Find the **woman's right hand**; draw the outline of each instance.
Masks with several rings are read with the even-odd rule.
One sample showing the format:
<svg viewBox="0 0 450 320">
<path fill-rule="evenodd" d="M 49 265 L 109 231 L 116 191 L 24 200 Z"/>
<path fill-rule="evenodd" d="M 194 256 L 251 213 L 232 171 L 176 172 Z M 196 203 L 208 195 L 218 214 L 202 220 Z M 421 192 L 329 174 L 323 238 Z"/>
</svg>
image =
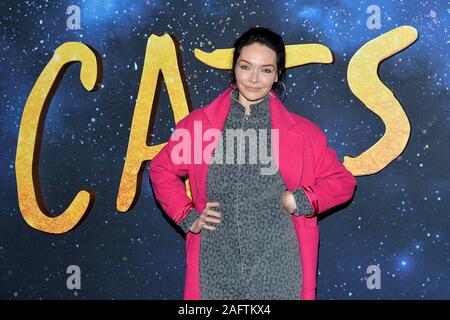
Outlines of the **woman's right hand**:
<svg viewBox="0 0 450 320">
<path fill-rule="evenodd" d="M 206 206 L 204 210 L 200 215 L 199 217 L 193 224 L 189 230 L 194 233 L 200 233 L 202 229 L 212 230 L 212 231 L 217 229 L 215 228 L 217 227 L 206 224 L 208 222 L 217 224 L 221 222 L 220 218 L 221 214 L 218 212 L 211 210 L 211 208 L 216 207 L 217 207 L 221 204 L 218 202 L 207 202 Z M 209 216 L 213 216 L 213 217 L 209 217 Z M 216 218 L 212 218 L 214 217 L 218 217 Z"/>
</svg>

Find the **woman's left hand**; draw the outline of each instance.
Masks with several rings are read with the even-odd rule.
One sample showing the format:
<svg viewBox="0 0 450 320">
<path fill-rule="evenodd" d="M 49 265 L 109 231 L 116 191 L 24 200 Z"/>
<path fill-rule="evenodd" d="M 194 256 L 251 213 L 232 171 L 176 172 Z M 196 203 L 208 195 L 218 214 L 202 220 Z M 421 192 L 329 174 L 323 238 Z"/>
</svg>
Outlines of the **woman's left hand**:
<svg viewBox="0 0 450 320">
<path fill-rule="evenodd" d="M 293 214 L 297 208 L 296 207 L 296 202 L 293 194 L 289 191 L 284 191 L 286 192 L 283 192 L 280 198 L 280 202 L 283 207 L 289 214 Z"/>
</svg>

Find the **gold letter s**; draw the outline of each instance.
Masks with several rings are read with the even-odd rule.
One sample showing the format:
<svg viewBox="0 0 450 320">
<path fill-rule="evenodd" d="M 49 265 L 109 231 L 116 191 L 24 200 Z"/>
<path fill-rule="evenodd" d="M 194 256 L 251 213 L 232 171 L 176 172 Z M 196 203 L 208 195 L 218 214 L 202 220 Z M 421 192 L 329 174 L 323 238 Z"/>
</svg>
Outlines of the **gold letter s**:
<svg viewBox="0 0 450 320">
<path fill-rule="evenodd" d="M 417 30 L 409 26 L 401 26 L 386 33 L 368 42 L 355 53 L 349 64 L 347 76 L 350 89 L 367 107 L 381 118 L 386 127 L 386 132 L 380 140 L 360 155 L 354 158 L 348 156 L 344 156 L 344 165 L 354 176 L 369 175 L 379 172 L 399 156 L 406 146 L 410 135 L 410 125 L 407 116 L 402 107 L 391 91 L 382 83 L 377 74 L 379 64 L 384 60 L 412 44 L 418 37 Z"/>
</svg>

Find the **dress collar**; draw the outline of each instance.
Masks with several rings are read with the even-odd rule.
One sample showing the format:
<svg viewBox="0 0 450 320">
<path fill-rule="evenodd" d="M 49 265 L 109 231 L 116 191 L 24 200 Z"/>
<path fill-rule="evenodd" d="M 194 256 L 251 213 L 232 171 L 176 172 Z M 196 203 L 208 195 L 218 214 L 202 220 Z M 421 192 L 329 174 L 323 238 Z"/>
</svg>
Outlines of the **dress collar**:
<svg viewBox="0 0 450 320">
<path fill-rule="evenodd" d="M 245 116 L 249 119 L 264 119 L 270 116 L 270 106 L 269 108 L 270 95 L 268 94 L 261 100 L 257 103 L 253 104 L 250 104 L 250 109 L 251 111 L 249 116 L 245 115 L 245 107 L 238 101 L 239 93 L 238 88 L 234 88 L 231 93 L 231 101 L 230 116 L 238 118 L 241 118 Z"/>
</svg>

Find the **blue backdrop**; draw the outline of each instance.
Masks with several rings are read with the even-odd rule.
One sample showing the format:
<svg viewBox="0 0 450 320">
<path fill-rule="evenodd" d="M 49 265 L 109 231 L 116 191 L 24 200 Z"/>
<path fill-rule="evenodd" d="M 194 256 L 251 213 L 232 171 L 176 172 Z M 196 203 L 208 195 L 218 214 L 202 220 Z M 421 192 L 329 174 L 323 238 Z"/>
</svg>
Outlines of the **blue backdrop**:
<svg viewBox="0 0 450 320">
<path fill-rule="evenodd" d="M 344 155 L 356 156 L 374 144 L 384 133 L 384 124 L 352 94 L 348 86 L 346 75 L 349 59 L 365 43 L 400 25 L 410 25 L 418 30 L 419 38 L 413 45 L 382 63 L 378 75 L 394 93 L 408 115 L 412 129 L 409 142 L 401 156 L 376 175 L 358 177 L 358 190 L 349 206 L 319 221 L 321 233 L 317 299 L 450 299 L 450 200 L 448 193 L 450 178 L 450 162 L 445 158 L 449 151 L 449 7 L 446 1 L 245 1 L 153 1 L 2 1 L 0 5 L 1 17 L 1 94 L 2 106 L 0 116 L 1 153 L 0 276 L 0 299 L 181 299 L 184 282 L 184 237 L 167 220 L 156 205 L 148 178 L 147 165 L 142 180 L 142 188 L 136 205 L 127 214 L 116 211 L 116 199 L 128 143 L 131 121 L 140 82 L 147 39 L 153 34 L 171 33 L 181 43 L 182 65 L 193 108 L 205 106 L 230 84 L 230 73 L 205 66 L 194 57 L 194 48 L 210 51 L 220 48 L 230 48 L 236 38 L 251 26 L 265 26 L 281 34 L 286 44 L 321 43 L 331 48 L 335 63 L 328 65 L 313 64 L 287 70 L 287 95 L 284 102 L 288 109 L 312 120 L 327 133 L 329 143 L 343 160 Z M 80 226 L 64 235 L 54 235 L 35 230 L 25 222 L 19 209 L 15 171 L 15 158 L 20 122 L 25 102 L 37 78 L 59 45 L 68 41 L 78 41 L 88 44 L 98 52 L 103 62 L 103 80 L 99 91 L 86 93 L 79 80 L 80 64 L 70 66 L 51 103 L 45 122 L 39 166 L 40 185 L 47 210 L 56 216 L 65 210 L 79 190 L 88 189 L 96 192 L 96 200 L 90 213 Z M 166 142 L 173 128 L 174 123 L 166 88 L 162 86 L 151 144 Z M 69 289 L 66 284 L 69 265 L 78 265 L 81 271 L 81 289 Z M 366 269 L 371 265 L 379 266 L 381 285 L 379 289 L 368 289 Z M 80 8 L 80 28 L 68 29 L 66 11 L 71 4 Z M 366 10 L 371 4 L 379 7 L 381 25 L 374 28 L 366 23 L 372 14 Z"/>
</svg>

